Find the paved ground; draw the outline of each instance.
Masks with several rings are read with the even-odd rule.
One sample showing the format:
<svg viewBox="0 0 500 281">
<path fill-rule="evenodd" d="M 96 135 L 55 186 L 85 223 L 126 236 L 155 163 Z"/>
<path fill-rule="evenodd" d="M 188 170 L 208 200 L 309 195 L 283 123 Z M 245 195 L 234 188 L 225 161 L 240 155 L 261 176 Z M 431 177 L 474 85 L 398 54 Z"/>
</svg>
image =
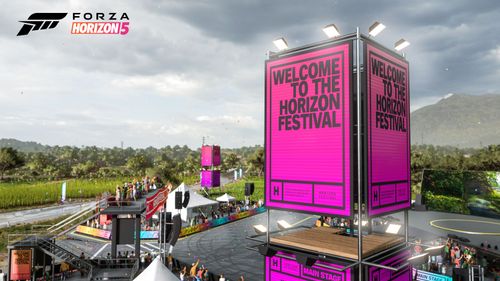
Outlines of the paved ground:
<svg viewBox="0 0 500 281">
<path fill-rule="evenodd" d="M 24 223 L 30 223 L 49 220 L 55 219 L 62 216 L 67 215 L 74 214 L 83 209 L 95 204 L 95 202 L 88 202 L 84 203 L 80 203 L 68 204 L 57 206 L 41 208 L 37 208 L 26 210 L 12 212 L 0 213 L 0 228 L 8 227 L 12 225 Z"/>
</svg>

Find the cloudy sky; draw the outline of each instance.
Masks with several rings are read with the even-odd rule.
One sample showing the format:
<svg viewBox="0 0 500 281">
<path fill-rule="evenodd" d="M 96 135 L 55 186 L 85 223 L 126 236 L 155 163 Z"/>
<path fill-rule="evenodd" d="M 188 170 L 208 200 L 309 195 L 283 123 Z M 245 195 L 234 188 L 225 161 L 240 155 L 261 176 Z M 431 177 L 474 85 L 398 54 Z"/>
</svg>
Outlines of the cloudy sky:
<svg viewBox="0 0 500 281">
<path fill-rule="evenodd" d="M 402 36 L 412 43 L 405 51 L 410 62 L 412 109 L 432 103 L 449 93 L 483 94 L 500 92 L 500 38 L 498 31 L 499 1 L 464 0 L 442 1 L 349 1 L 345 0 L 313 1 L 280 0 L 276 1 L 236 0 L 122 1 L 38 1 L 5 1 L 0 10 L 0 138 L 14 138 L 40 142 L 44 144 L 75 145 L 119 146 L 122 140 L 126 146 L 139 147 L 186 144 L 194 148 L 201 144 L 202 136 L 208 136 L 208 143 L 216 143 L 226 147 L 238 147 L 263 143 L 264 128 L 263 123 L 264 107 L 263 100 L 264 62 L 266 50 L 275 50 L 271 40 L 284 35 L 292 47 L 326 39 L 320 28 L 334 22 L 343 33 L 352 33 L 358 25 L 364 33 L 375 19 L 388 26 L 376 39 L 389 47 Z M 71 13 L 53 30 L 37 31 L 23 37 L 15 37 L 24 20 L 33 12 L 126 12 L 130 19 L 130 32 L 126 35 L 69 35 Z"/>
</svg>

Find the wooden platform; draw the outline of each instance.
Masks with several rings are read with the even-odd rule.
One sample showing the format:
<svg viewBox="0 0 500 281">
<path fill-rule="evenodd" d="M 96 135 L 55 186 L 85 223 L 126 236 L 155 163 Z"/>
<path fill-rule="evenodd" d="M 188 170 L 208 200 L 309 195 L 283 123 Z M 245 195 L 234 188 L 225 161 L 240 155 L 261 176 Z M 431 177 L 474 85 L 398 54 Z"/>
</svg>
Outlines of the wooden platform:
<svg viewBox="0 0 500 281">
<path fill-rule="evenodd" d="M 304 230 L 300 230 L 280 236 L 271 237 L 271 243 L 280 246 L 286 246 L 314 252 L 354 259 L 358 259 L 358 241 L 357 237 L 352 237 L 339 234 L 343 231 L 334 228 L 318 227 Z M 388 234 L 371 234 L 363 236 L 363 257 L 367 257 L 396 245 L 404 241 L 404 237 Z"/>
</svg>

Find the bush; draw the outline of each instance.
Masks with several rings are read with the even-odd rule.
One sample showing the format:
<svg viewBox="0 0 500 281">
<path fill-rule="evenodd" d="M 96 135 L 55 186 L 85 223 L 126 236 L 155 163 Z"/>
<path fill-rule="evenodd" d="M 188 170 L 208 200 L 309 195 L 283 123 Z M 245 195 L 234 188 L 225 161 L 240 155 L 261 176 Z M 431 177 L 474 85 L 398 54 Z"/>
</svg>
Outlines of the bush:
<svg viewBox="0 0 500 281">
<path fill-rule="evenodd" d="M 435 195 L 429 191 L 424 194 L 424 201 L 429 210 L 447 212 L 465 214 L 469 214 L 469 210 L 466 206 L 466 202 L 461 198 L 449 196 L 441 195 Z"/>
</svg>

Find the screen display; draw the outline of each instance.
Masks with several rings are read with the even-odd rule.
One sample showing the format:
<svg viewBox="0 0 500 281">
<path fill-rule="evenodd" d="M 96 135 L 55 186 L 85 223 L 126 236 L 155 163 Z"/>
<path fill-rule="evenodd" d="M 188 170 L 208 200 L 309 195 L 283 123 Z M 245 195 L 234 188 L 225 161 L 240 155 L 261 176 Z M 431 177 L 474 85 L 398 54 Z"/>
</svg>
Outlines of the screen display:
<svg viewBox="0 0 500 281">
<path fill-rule="evenodd" d="M 351 68 L 351 43 L 342 43 L 266 61 L 266 187 L 266 207 L 343 216 L 351 216 L 351 178 L 351 102 L 350 72 Z"/>
<path fill-rule="evenodd" d="M 367 135 L 366 148 L 367 154 L 368 212 L 370 216 L 383 214 L 409 208 L 411 203 L 410 182 L 410 130 L 409 126 L 410 108 L 408 62 L 401 58 L 366 41 L 365 46 L 365 59 L 367 83 L 367 97 L 366 101 L 367 113 Z"/>
</svg>

